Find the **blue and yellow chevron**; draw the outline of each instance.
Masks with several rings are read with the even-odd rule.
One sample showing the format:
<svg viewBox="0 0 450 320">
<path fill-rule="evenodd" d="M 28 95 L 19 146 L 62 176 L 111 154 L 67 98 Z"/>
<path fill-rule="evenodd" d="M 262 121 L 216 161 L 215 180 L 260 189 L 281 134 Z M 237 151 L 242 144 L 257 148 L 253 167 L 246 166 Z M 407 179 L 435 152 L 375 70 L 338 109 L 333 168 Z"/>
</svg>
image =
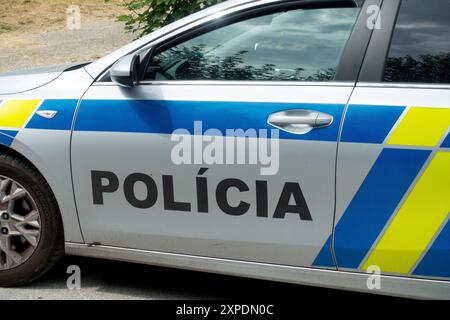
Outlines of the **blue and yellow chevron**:
<svg viewBox="0 0 450 320">
<path fill-rule="evenodd" d="M 78 100 L 50 100 L 28 99 L 26 100 L 10 100 L 0 101 L 0 144 L 10 146 L 19 132 L 23 129 L 63 130 L 71 130 L 73 118 L 76 108 Z M 52 110 L 57 111 L 56 117 L 50 120 L 37 116 L 36 112 L 40 110 Z"/>
<path fill-rule="evenodd" d="M 330 235 L 314 263 L 315 266 L 334 267 L 331 251 L 333 247 L 338 268 L 367 270 L 371 265 L 377 265 L 384 273 L 401 274 L 412 274 L 436 277 L 450 277 L 450 222 L 448 222 L 450 210 L 450 150 L 444 149 L 450 147 L 449 129 L 450 125 L 450 109 L 442 108 L 412 107 L 404 109 L 402 119 L 399 111 L 402 107 L 396 107 L 392 110 L 384 107 L 385 112 L 373 106 L 367 106 L 368 113 L 364 114 L 365 106 L 351 106 L 348 111 L 350 116 L 344 125 L 341 142 L 385 143 L 385 147 L 335 227 L 334 240 Z M 372 115 L 377 128 L 368 134 L 361 134 L 358 123 L 365 123 L 359 117 L 368 117 L 370 112 L 375 109 Z"/>
</svg>

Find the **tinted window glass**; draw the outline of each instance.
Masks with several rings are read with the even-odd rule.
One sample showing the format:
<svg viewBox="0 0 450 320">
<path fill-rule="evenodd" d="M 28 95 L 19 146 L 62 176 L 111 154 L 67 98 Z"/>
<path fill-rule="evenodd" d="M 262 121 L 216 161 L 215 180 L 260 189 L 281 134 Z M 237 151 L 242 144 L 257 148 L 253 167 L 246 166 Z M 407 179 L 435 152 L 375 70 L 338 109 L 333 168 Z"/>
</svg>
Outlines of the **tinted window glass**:
<svg viewBox="0 0 450 320">
<path fill-rule="evenodd" d="M 334 8 L 332 9 L 301 9 L 261 16 L 229 25 L 204 34 L 156 54 L 147 72 L 147 79 L 168 80 L 271 80 L 322 81 L 333 80 L 342 53 L 358 14 L 359 8 Z"/>
<path fill-rule="evenodd" d="M 450 83 L 450 1 L 446 0 L 403 0 L 393 36 L 392 42 L 386 65 L 384 80 L 392 82 L 446 83 Z"/>
</svg>

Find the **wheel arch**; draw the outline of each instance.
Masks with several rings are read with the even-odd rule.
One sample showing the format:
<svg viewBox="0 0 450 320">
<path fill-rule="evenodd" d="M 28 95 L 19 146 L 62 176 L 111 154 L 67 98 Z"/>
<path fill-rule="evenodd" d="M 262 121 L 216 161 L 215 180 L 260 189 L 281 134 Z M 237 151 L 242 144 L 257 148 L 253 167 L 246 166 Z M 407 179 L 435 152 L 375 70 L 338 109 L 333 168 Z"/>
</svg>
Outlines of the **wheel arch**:
<svg viewBox="0 0 450 320">
<path fill-rule="evenodd" d="M 61 213 L 61 208 L 60 204 L 53 191 L 53 189 L 50 184 L 46 178 L 35 164 L 20 152 L 7 145 L 0 143 L 0 154 L 2 154 L 12 156 L 19 159 L 25 163 L 29 166 L 40 175 L 49 186 L 51 191 L 52 191 L 52 195 L 55 199 L 57 206 L 57 210 L 58 210 L 61 221 L 63 221 L 63 217 Z M 63 235 L 64 233 L 64 227 L 63 229 Z"/>
<path fill-rule="evenodd" d="M 46 182 L 48 183 L 48 182 L 45 177 L 35 164 L 22 154 L 9 146 L 0 143 L 0 154 L 4 154 L 13 156 L 18 158 L 26 163 L 30 166 L 43 177 Z"/>
<path fill-rule="evenodd" d="M 55 191 L 55 189 L 41 169 L 30 159 L 22 153 L 10 146 L 0 143 L 0 154 L 9 155 L 15 157 L 19 159 L 36 171 L 48 185 L 51 191 L 56 203 L 58 212 L 62 222 L 63 228 L 62 232 L 66 241 L 71 241 L 75 240 L 75 242 L 80 243 L 84 242 L 77 239 L 81 238 L 82 240 L 81 229 L 79 229 L 79 223 L 74 229 L 72 225 L 74 221 L 67 216 L 71 213 L 66 213 L 62 210 L 63 206 L 62 201 Z M 70 230 L 75 230 L 78 229 L 79 230 L 80 237 L 78 235 L 78 232 L 74 231 L 70 232 Z M 78 221 L 78 214 L 76 218 Z"/>
</svg>

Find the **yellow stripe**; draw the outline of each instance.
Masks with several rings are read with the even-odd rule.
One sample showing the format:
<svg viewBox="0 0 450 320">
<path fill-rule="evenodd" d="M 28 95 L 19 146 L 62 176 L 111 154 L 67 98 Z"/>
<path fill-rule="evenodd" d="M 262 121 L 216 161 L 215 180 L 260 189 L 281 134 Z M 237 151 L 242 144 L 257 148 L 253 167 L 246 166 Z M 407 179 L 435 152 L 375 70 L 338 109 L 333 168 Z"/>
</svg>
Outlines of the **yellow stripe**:
<svg viewBox="0 0 450 320">
<path fill-rule="evenodd" d="M 446 220 L 450 210 L 450 152 L 437 152 L 431 162 L 397 214 L 364 264 L 362 269 L 366 269 L 372 265 L 376 265 L 384 272 L 399 273 L 403 274 L 410 273 L 420 257 Z"/>
<path fill-rule="evenodd" d="M 6 100 L 0 107 L 0 127 L 21 128 L 29 118 L 32 112 L 36 109 L 40 102 L 40 100 Z"/>
<path fill-rule="evenodd" d="M 393 145 L 420 146 L 433 147 L 437 145 L 447 130 L 450 125 L 450 108 L 434 108 L 412 107 L 400 123 L 388 141 L 388 144 Z"/>
</svg>

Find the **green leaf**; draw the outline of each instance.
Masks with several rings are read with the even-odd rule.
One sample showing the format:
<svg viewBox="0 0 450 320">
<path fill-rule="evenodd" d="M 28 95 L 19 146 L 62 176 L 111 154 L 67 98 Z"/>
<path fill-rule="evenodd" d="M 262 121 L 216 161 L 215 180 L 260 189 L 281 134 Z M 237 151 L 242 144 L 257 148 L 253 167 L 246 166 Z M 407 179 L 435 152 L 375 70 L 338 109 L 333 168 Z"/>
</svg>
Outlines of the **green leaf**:
<svg viewBox="0 0 450 320">
<path fill-rule="evenodd" d="M 139 36 L 145 35 L 163 26 L 180 19 L 186 16 L 209 6 L 222 2 L 224 0 L 127 0 L 129 1 L 124 1 L 123 6 L 130 10 L 130 13 L 118 16 L 117 20 L 126 23 L 125 31 L 135 33 L 139 32 Z M 106 2 L 110 2 L 112 0 L 103 0 Z"/>
</svg>

